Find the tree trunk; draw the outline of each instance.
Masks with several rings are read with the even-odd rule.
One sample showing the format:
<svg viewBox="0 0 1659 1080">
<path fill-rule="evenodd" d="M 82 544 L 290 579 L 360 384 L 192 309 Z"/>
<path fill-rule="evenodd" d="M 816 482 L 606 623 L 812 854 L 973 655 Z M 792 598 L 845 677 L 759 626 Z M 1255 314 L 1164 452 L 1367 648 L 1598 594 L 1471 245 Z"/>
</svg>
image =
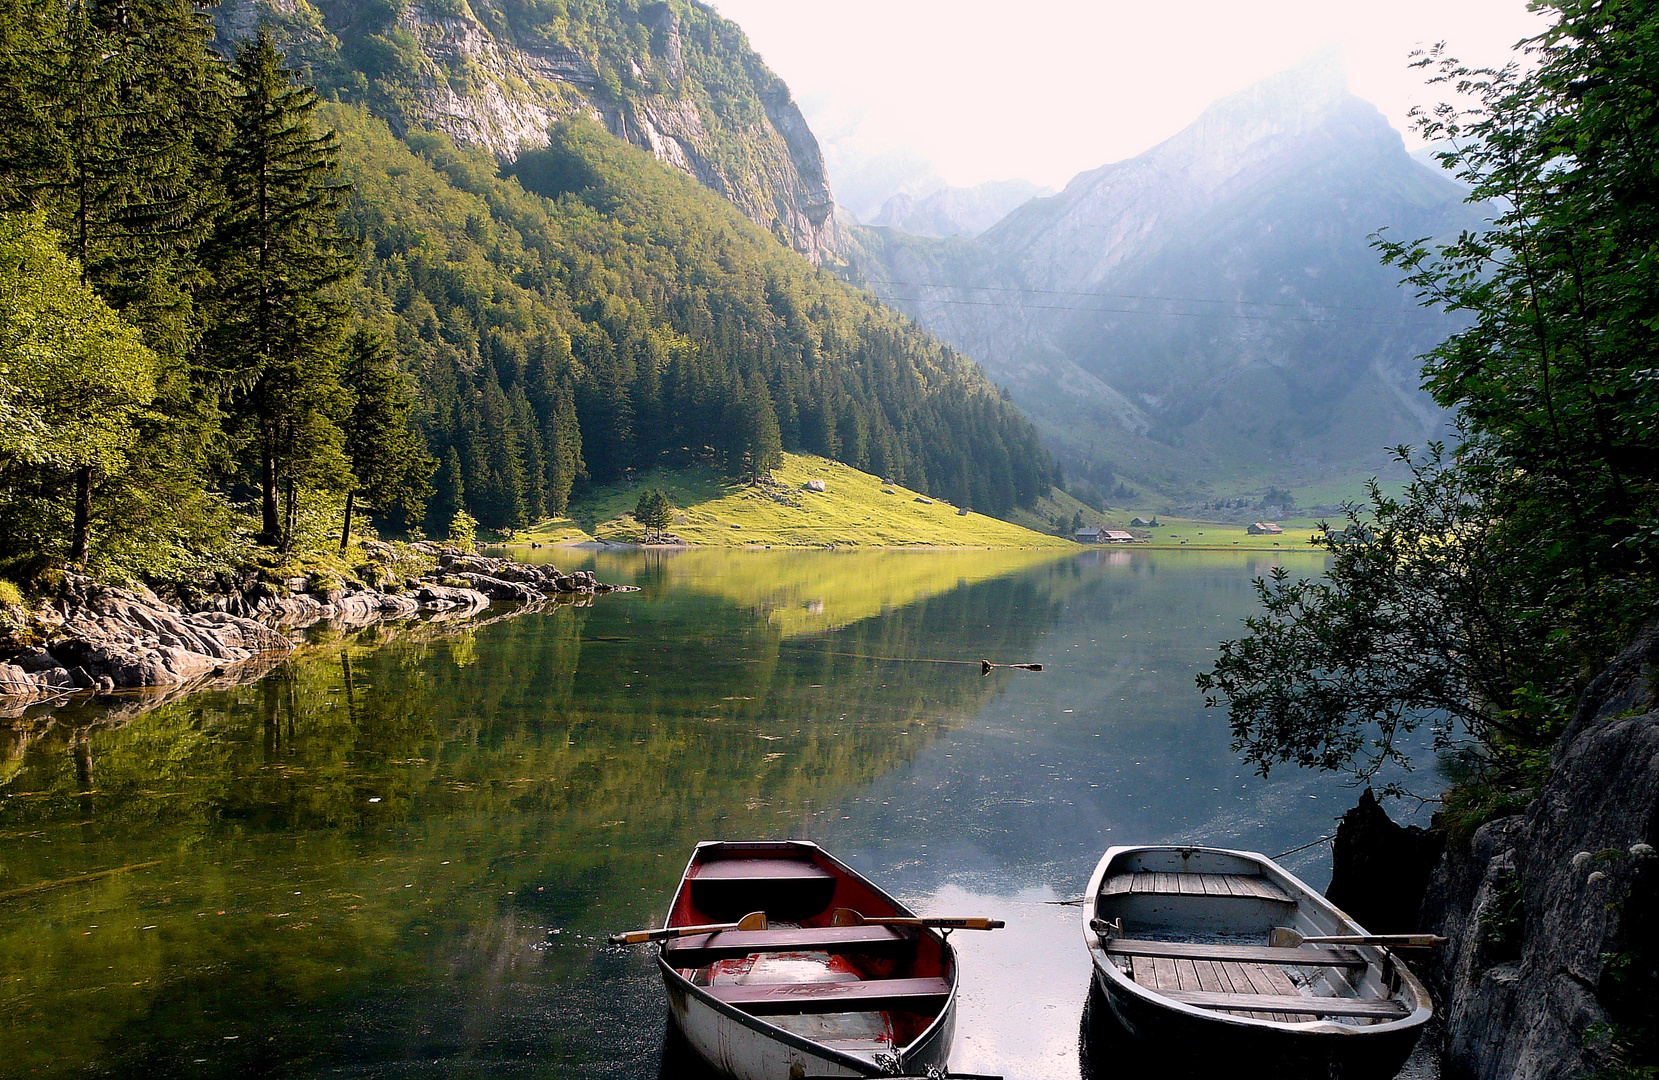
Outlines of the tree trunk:
<svg viewBox="0 0 1659 1080">
<path fill-rule="evenodd" d="M 279 551 L 285 554 L 292 550 L 294 532 L 296 520 L 295 480 L 291 474 L 285 480 L 285 513 Z"/>
<path fill-rule="evenodd" d="M 93 470 L 92 465 L 83 465 L 76 472 L 76 486 L 72 540 L 70 555 L 71 563 L 84 569 L 88 561 Z"/>
<path fill-rule="evenodd" d="M 261 450 L 261 496 L 262 526 L 258 542 L 274 547 L 280 544 L 282 531 L 278 508 L 278 495 L 277 464 L 274 452 L 268 445 Z"/>
<path fill-rule="evenodd" d="M 340 550 L 343 555 L 348 547 L 353 513 L 355 494 L 354 490 L 348 490 L 344 514 L 344 520 L 341 535 Z"/>
</svg>

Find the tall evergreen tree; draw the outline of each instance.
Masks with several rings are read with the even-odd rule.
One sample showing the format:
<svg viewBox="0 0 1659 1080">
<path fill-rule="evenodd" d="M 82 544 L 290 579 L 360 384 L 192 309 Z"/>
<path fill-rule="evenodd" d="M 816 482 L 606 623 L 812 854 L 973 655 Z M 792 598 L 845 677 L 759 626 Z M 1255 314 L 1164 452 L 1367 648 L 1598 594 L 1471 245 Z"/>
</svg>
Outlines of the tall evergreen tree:
<svg viewBox="0 0 1659 1080">
<path fill-rule="evenodd" d="M 217 361 L 235 416 L 257 455 L 261 511 L 260 542 L 288 547 L 298 484 L 340 490 L 349 483 L 339 424 L 347 401 L 338 379 L 338 357 L 346 311 L 330 289 L 353 269 L 338 216 L 347 185 L 336 182 L 339 148 L 334 132 L 316 130 L 317 95 L 286 69 L 267 31 L 263 32 L 242 47 L 233 66 L 232 131 L 222 170 L 227 209 L 207 252 L 215 280 L 216 321 L 208 335 L 205 352 Z M 278 494 L 286 486 L 287 524 L 279 514 Z"/>
<path fill-rule="evenodd" d="M 467 490 L 462 463 L 455 447 L 449 446 L 443 456 L 443 463 L 434 478 L 435 494 L 425 519 L 431 522 L 450 522 L 458 512 L 463 511 L 466 504 Z"/>
<path fill-rule="evenodd" d="M 731 426 L 731 469 L 753 482 L 766 476 L 782 462 L 783 450 L 779 425 L 764 379 L 756 376 L 742 389 L 735 403 Z"/>
<path fill-rule="evenodd" d="M 409 423 L 414 400 L 383 337 L 369 330 L 358 330 L 348 342 L 343 381 L 353 397 L 352 408 L 344 423 L 345 451 L 349 458 L 353 483 L 348 489 L 341 536 L 341 551 L 348 547 L 356 496 L 361 491 L 370 508 L 384 515 L 396 513 L 417 524 L 423 519 L 426 501 L 434 494 L 431 479 L 436 464 Z"/>
<path fill-rule="evenodd" d="M 561 516 L 566 513 L 573 484 L 586 472 L 582 449 L 582 438 L 577 415 L 574 396 L 568 389 L 561 389 L 558 393 L 546 445 L 547 486 L 548 490 L 546 511 L 553 516 Z"/>
</svg>

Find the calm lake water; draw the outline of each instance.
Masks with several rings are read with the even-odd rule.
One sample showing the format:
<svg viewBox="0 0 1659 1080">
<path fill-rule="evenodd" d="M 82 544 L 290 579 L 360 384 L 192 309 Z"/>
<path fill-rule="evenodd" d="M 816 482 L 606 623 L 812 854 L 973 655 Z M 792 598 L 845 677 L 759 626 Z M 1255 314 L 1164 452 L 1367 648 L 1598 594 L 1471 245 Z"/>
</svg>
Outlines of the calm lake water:
<svg viewBox="0 0 1659 1080">
<path fill-rule="evenodd" d="M 1224 713 L 1203 708 L 1192 679 L 1252 608 L 1251 578 L 1269 570 L 1269 557 L 1227 553 L 1097 551 L 1061 558 L 1035 553 L 685 551 L 618 554 L 532 553 L 643 590 L 458 631 L 420 623 L 318 644 L 251 686 L 198 693 L 139 715 L 135 704 L 76 706 L 0 739 L 0 892 L 125 866 L 123 873 L 0 900 L 0 1076 L 654 1078 L 696 1071 L 664 1044 L 664 1005 L 649 950 L 605 947 L 605 933 L 657 923 L 695 841 L 792 836 L 816 840 L 927 913 L 1000 916 L 1007 930 L 958 936 L 965 974 L 953 1068 L 1039 1080 L 1080 1076 L 1079 1030 L 1090 976 L 1073 909 L 1043 903 L 1077 896 L 1102 849 L 1116 842 L 1204 842 L 1278 853 L 1325 835 L 1356 794 L 1335 778 L 1291 771 L 1255 778 L 1231 755 Z M 1318 845 L 1283 861 L 1317 887 L 1328 881 L 1328 846 Z M 979 658 L 1044 664 L 1044 672 L 978 672 Z M 1319 560 L 1287 552 L 1292 569 L 1317 573 Z"/>
</svg>

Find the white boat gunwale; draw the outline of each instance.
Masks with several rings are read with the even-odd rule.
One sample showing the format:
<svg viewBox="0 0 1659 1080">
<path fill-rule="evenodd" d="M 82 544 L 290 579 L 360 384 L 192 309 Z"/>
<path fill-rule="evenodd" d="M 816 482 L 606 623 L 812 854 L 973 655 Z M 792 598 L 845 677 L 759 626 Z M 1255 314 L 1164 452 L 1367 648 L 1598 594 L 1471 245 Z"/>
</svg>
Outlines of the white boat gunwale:
<svg viewBox="0 0 1659 1080">
<path fill-rule="evenodd" d="M 817 1056 L 859 1076 L 880 1076 L 879 1067 L 870 1061 L 800 1036 L 717 998 L 689 980 L 665 958 L 663 947 L 658 946 L 657 963 L 665 981 L 731 1021 L 794 1049 Z M 857 879 L 882 899 L 893 905 L 898 914 L 912 918 L 916 914 L 911 908 L 813 842 L 795 839 L 778 841 L 701 841 L 694 848 L 664 917 L 663 928 L 668 928 L 682 891 L 689 888 L 692 870 L 706 848 L 769 850 L 794 850 L 809 852 L 831 864 L 838 871 Z M 960 982 L 954 949 L 945 936 L 932 927 L 919 927 L 918 932 L 936 938 L 950 959 L 948 996 L 936 1016 L 912 1042 L 892 1050 L 903 1065 L 918 1057 L 951 1026 Z"/>
<path fill-rule="evenodd" d="M 1253 1030 L 1352 1037 L 1377 1037 L 1425 1024 L 1432 1014 L 1428 991 L 1403 963 L 1394 960 L 1387 949 L 1375 946 L 1351 946 L 1379 969 L 1392 969 L 1409 995 L 1412 1011 L 1396 1019 L 1360 1026 L 1316 1020 L 1286 1022 L 1243 1016 L 1179 1002 L 1135 981 L 1112 961 L 1091 925 L 1108 871 L 1118 858 L 1130 852 L 1204 852 L 1229 856 L 1254 863 L 1262 874 L 1286 890 L 1299 906 L 1307 902 L 1347 928 L 1342 933 L 1361 934 L 1365 931 L 1350 917 L 1314 889 L 1260 853 L 1204 846 L 1167 844 L 1114 846 L 1106 850 L 1091 876 L 1083 903 L 1082 930 L 1095 972 L 1111 981 L 1113 990 L 1132 996 L 1147 1006 L 1167 1010 L 1201 1022 Z"/>
</svg>

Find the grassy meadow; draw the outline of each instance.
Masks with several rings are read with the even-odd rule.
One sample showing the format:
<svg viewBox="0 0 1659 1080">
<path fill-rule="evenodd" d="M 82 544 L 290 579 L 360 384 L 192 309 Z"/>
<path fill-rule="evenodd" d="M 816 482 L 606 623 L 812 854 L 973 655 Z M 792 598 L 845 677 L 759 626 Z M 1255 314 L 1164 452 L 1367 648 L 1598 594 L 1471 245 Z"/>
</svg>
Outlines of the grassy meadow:
<svg viewBox="0 0 1659 1080">
<path fill-rule="evenodd" d="M 684 543 L 700 546 L 838 546 L 885 547 L 1073 548 L 1071 541 L 977 513 L 960 514 L 956 507 L 834 461 L 810 455 L 790 453 L 765 485 L 752 485 L 731 480 L 710 467 L 650 470 L 630 482 L 598 488 L 572 504 L 568 517 L 546 521 L 512 535 L 512 541 L 557 544 L 594 540 L 638 544 L 645 532 L 631 515 L 643 491 L 662 488 L 678 510 L 667 531 Z M 822 493 L 806 489 L 813 479 L 824 482 Z"/>
</svg>

